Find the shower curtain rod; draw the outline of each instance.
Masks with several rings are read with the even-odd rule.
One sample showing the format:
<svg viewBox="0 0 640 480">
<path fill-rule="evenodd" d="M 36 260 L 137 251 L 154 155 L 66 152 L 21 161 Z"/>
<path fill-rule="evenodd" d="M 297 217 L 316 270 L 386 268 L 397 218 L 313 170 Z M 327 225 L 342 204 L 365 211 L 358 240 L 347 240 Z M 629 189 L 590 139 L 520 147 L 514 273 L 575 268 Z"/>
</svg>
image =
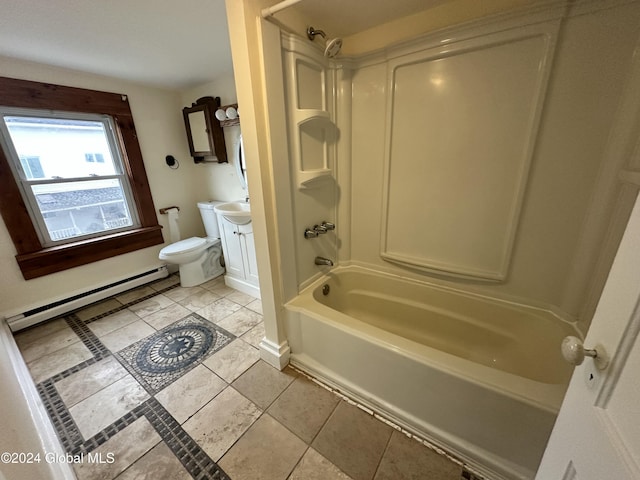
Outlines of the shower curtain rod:
<svg viewBox="0 0 640 480">
<path fill-rule="evenodd" d="M 284 0 L 270 7 L 265 8 L 261 10 L 261 14 L 262 18 L 265 18 L 273 16 L 276 13 L 298 3 L 303 0 Z"/>
</svg>

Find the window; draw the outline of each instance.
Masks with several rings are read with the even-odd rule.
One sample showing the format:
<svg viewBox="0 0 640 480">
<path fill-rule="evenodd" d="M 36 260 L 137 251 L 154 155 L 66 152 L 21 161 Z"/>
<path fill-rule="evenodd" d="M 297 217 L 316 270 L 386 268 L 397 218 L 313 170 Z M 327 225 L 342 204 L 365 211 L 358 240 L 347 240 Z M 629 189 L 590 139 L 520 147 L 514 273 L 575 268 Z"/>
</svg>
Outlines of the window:
<svg viewBox="0 0 640 480">
<path fill-rule="evenodd" d="M 16 257 L 25 278 L 32 278 L 154 245 L 163 243 L 152 200 L 127 98 L 123 95 L 31 82 L 0 77 L 0 210 L 18 252 Z"/>
<path fill-rule="evenodd" d="M 51 246 L 103 235 L 105 231 L 125 230 L 139 227 L 128 178 L 124 173 L 122 155 L 115 137 L 112 119 L 106 115 L 84 115 L 58 112 L 5 108 L 0 107 L 0 136 L 10 159 L 10 164 L 42 244 L 46 246 Z M 101 149 L 101 153 L 82 153 L 88 148 Z M 37 159 L 39 169 L 34 169 L 33 159 Z M 26 151 L 38 154 L 27 156 Z"/>
</svg>

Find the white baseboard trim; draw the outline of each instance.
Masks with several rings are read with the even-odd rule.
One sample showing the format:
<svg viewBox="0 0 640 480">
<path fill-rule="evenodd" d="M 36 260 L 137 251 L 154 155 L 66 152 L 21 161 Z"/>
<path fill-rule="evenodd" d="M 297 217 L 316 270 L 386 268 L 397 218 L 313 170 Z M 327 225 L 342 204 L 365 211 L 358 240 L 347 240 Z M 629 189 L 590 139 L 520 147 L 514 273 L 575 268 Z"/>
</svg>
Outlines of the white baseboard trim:
<svg viewBox="0 0 640 480">
<path fill-rule="evenodd" d="M 162 265 L 150 270 L 109 284 L 97 286 L 87 291 L 77 291 L 69 293 L 66 298 L 59 299 L 44 305 L 39 305 L 24 312 L 10 316 L 7 320 L 10 329 L 14 332 L 61 315 L 128 290 L 168 276 L 168 269 Z"/>
<path fill-rule="evenodd" d="M 263 338 L 260 343 L 260 358 L 278 370 L 283 370 L 288 365 L 291 352 L 288 341 L 284 341 L 279 345 L 265 338 Z"/>
<path fill-rule="evenodd" d="M 261 298 L 260 293 L 259 287 L 253 285 L 241 279 L 236 278 L 226 274 L 224 278 L 226 285 L 239 291 L 259 299 Z"/>
</svg>

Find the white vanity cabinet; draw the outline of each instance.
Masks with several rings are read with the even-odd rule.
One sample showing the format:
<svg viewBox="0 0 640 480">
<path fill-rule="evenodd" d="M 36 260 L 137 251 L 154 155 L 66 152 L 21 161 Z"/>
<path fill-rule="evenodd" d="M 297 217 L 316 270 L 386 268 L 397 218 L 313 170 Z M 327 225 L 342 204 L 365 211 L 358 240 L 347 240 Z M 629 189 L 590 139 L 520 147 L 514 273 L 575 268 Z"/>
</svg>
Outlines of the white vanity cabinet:
<svg viewBox="0 0 640 480">
<path fill-rule="evenodd" d="M 260 299 L 257 266 L 253 233 L 252 224 L 251 222 L 241 225 L 235 224 L 227 220 L 222 215 L 218 215 L 218 220 L 226 269 L 225 283 L 229 286 Z"/>
</svg>

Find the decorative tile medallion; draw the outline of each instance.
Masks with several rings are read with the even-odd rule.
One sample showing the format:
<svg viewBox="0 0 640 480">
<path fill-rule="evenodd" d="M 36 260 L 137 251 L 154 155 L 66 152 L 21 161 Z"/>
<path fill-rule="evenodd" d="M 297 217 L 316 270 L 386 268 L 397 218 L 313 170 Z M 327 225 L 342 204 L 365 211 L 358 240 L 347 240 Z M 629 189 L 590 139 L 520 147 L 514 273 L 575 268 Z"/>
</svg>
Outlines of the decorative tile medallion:
<svg viewBox="0 0 640 480">
<path fill-rule="evenodd" d="M 111 355 L 112 354 L 86 325 L 176 287 L 177 284 L 159 289 L 154 293 L 83 321 L 73 312 L 64 319 L 94 356 L 39 383 L 36 387 L 65 451 L 73 456 L 91 452 L 138 419 L 144 415 L 192 477 L 197 480 L 231 480 L 228 476 L 182 428 L 155 398 L 150 398 L 89 439 L 84 439 L 67 407 L 58 392 L 55 383 Z M 182 375 L 236 337 L 194 313 L 123 350 L 115 355 L 121 362 L 149 391 L 154 391 L 145 378 L 161 388 Z M 139 363 L 143 367 L 139 373 L 136 369 Z M 156 285 L 164 284 L 165 280 L 160 280 Z"/>
<path fill-rule="evenodd" d="M 187 317 L 164 328 L 156 333 L 137 342 L 114 354 L 136 379 L 153 395 L 177 379 L 212 354 L 233 340 L 235 336 L 194 313 L 190 313 Z"/>
</svg>

